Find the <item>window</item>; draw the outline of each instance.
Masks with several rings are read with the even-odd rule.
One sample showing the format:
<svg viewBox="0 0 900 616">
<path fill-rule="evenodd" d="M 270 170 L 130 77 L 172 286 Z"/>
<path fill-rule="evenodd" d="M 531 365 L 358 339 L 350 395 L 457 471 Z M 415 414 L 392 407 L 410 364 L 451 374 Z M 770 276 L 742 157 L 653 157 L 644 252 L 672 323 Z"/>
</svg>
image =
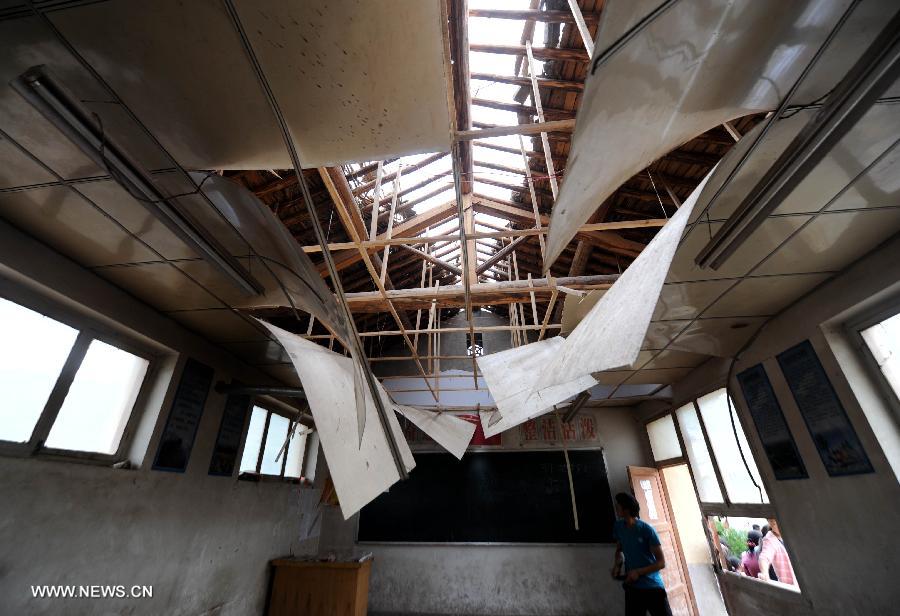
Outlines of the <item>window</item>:
<svg viewBox="0 0 900 616">
<path fill-rule="evenodd" d="M 714 552 L 719 564 L 724 571 L 799 591 L 799 586 L 790 556 L 776 520 L 772 518 L 726 516 L 707 516 L 707 522 L 710 536 L 715 538 Z"/>
<path fill-rule="evenodd" d="M 719 503 L 723 502 L 723 498 L 712 461 L 693 403 L 689 403 L 678 409 L 676 413 L 687 451 L 689 461 L 697 488 L 699 500 L 703 502 Z"/>
<path fill-rule="evenodd" d="M 671 463 L 688 463 L 700 509 L 708 524 L 709 547 L 721 571 L 753 577 L 759 581 L 770 582 L 799 592 L 792 565 L 776 522 L 775 510 L 770 504 L 748 442 L 737 417 L 737 410 L 723 387 L 686 404 L 646 425 L 654 458 L 664 471 L 672 468 Z M 759 555 L 760 544 L 742 560 L 743 555 L 749 551 L 748 540 L 758 539 L 756 532 L 769 527 L 774 531 L 765 541 L 771 541 L 765 553 L 778 573 L 778 581 L 767 576 L 759 577 L 753 569 L 752 563 Z"/>
<path fill-rule="evenodd" d="M 896 396 L 900 399 L 900 313 L 893 316 L 859 332 L 888 384 Z"/>
<path fill-rule="evenodd" d="M 302 475 L 303 458 L 309 429 L 299 423 L 259 406 L 254 405 L 240 465 L 240 473 L 249 473 L 270 476 L 299 479 Z"/>
<path fill-rule="evenodd" d="M 5 402 L 0 408 L 0 439 L 21 445 L 18 450 L 37 452 L 45 449 L 113 456 L 120 450 L 126 428 L 149 368 L 149 360 L 99 339 L 97 333 L 86 330 L 81 331 L 5 299 L 0 299 L 0 338 L 5 342 L 0 349 L 0 395 Z"/>
<path fill-rule="evenodd" d="M 682 453 L 681 447 L 678 441 L 678 437 L 676 432 L 672 415 L 669 414 L 661 418 L 646 424 L 652 452 L 656 462 L 681 457 Z"/>
<path fill-rule="evenodd" d="M 697 401 L 715 458 L 731 502 L 740 503 L 767 503 L 768 499 L 762 484 L 758 469 L 753 458 L 744 433 L 736 416 L 736 410 L 723 388 L 702 397 Z"/>
</svg>

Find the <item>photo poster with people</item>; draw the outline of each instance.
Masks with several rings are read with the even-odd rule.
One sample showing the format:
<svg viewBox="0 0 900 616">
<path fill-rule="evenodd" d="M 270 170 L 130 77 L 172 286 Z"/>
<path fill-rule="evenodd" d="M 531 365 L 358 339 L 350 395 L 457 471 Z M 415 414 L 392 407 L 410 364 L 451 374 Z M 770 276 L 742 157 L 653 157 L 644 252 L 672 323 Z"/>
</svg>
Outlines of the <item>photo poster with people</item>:
<svg viewBox="0 0 900 616">
<path fill-rule="evenodd" d="M 777 355 L 777 360 L 829 476 L 855 475 L 874 472 L 872 465 L 811 343 L 808 340 Z"/>
<path fill-rule="evenodd" d="M 220 425 L 210 463 L 208 474 L 215 476 L 229 476 L 233 475 L 246 421 L 251 405 L 251 397 L 247 395 L 230 395 L 226 400 Z"/>
<path fill-rule="evenodd" d="M 214 369 L 190 358 L 186 361 L 158 447 L 153 469 L 174 472 L 185 472 L 214 374 Z"/>
<path fill-rule="evenodd" d="M 806 470 L 777 398 L 762 364 L 758 364 L 738 374 L 737 378 L 764 450 L 777 480 L 803 479 L 809 477 Z"/>
</svg>

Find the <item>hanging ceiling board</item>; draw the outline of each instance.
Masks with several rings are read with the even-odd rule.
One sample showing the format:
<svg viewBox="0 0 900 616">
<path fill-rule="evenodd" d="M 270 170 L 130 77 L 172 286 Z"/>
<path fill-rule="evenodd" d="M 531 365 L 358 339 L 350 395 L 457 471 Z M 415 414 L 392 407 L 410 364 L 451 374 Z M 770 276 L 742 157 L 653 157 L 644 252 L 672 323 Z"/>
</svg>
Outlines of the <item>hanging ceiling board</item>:
<svg viewBox="0 0 900 616">
<path fill-rule="evenodd" d="M 395 0 L 389 3 L 341 0 L 325 3 L 258 1 L 236 2 L 242 22 L 297 143 L 303 165 L 313 167 L 450 149 L 448 97 L 440 4 L 437 0 Z M 48 13 L 50 20 L 182 165 L 191 169 L 284 169 L 291 165 L 280 131 L 223 4 L 217 0 L 156 0 L 152 2 L 107 2 L 76 4 Z M 28 66 L 45 63 L 54 71 L 53 57 L 44 58 L 40 40 L 34 39 Z"/>
<path fill-rule="evenodd" d="M 535 381 L 535 390 L 551 387 L 585 374 L 628 367 L 637 359 L 665 280 L 692 210 L 708 179 L 709 174 L 687 200 L 634 261 L 602 297 L 566 339 L 559 353 L 548 363 L 543 365 Z"/>
<path fill-rule="evenodd" d="M 533 385 L 543 366 L 550 364 L 562 351 L 565 341 L 561 336 L 548 339 L 479 357 L 477 362 L 497 407 L 497 411 L 481 414 L 482 425 L 485 436 L 490 437 L 550 410 L 552 406 L 596 385 L 597 381 L 589 374 L 581 374 L 565 382 L 555 383 L 551 386 L 536 390 Z"/>
<path fill-rule="evenodd" d="M 723 122 L 752 113 L 775 109 L 848 5 L 848 1 L 809 0 L 786 3 L 776 0 L 741 0 L 725 3 L 714 0 L 700 0 L 691 2 L 678 2 L 605 60 L 586 80 L 584 97 L 578 115 L 566 177 L 553 210 L 548 236 L 546 266 L 554 263 L 578 229 L 619 186 L 671 150 Z M 598 48 L 606 48 L 621 35 L 621 19 L 611 20 L 608 33 L 603 22 L 597 36 Z"/>
<path fill-rule="evenodd" d="M 204 204 L 190 210 L 205 229 L 219 229 L 215 236 L 221 240 L 224 235 L 237 235 L 247 243 L 258 257 L 249 259 L 249 268 L 264 287 L 264 294 L 257 296 L 240 295 L 229 288 L 231 305 L 242 308 L 285 307 L 311 314 L 324 323 L 348 345 L 351 335 L 351 329 L 333 294 L 308 257 L 278 218 L 248 189 L 216 174 L 191 173 L 192 179 L 209 198 L 218 213 Z M 223 219 L 233 226 L 227 229 Z"/>
<path fill-rule="evenodd" d="M 442 30 L 445 25 L 439 0 L 395 0 L 375 3 L 370 0 L 335 0 L 310 4 L 297 0 L 236 0 L 238 13 L 298 146 L 301 162 L 306 166 L 326 166 L 427 152 L 450 151 L 449 99 Z"/>
<path fill-rule="evenodd" d="M 288 353 L 302 383 L 319 435 L 344 518 L 347 519 L 400 479 L 398 472 L 371 396 L 366 392 L 367 427 L 360 443 L 357 438 L 357 417 L 353 361 L 292 333 L 260 321 L 279 341 Z M 416 466 L 395 415 L 389 412 L 388 419 L 407 472 Z M 384 390 L 379 387 L 386 409 L 392 408 L 392 403 Z"/>
<path fill-rule="evenodd" d="M 459 459 L 462 458 L 475 432 L 476 425 L 446 412 L 425 411 L 414 407 L 397 404 L 393 406 L 396 411 L 405 417 L 442 447 Z"/>
</svg>

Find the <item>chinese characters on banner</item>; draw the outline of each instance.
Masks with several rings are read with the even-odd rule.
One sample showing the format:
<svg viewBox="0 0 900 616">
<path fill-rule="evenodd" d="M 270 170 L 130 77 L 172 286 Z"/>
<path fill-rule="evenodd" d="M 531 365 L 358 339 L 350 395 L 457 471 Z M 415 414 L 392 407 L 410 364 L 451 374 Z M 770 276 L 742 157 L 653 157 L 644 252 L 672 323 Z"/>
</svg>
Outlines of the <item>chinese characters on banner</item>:
<svg viewBox="0 0 900 616">
<path fill-rule="evenodd" d="M 562 442 L 577 444 L 592 444 L 598 441 L 594 415 L 582 414 L 568 423 L 560 423 L 555 415 L 551 414 L 527 421 L 517 427 L 488 438 L 485 438 L 477 413 L 453 412 L 457 417 L 475 424 L 477 428 L 469 447 L 527 448 L 534 447 L 559 446 Z M 409 421 L 401 419 L 404 434 L 412 450 L 429 451 L 441 449 L 432 440 Z"/>
</svg>

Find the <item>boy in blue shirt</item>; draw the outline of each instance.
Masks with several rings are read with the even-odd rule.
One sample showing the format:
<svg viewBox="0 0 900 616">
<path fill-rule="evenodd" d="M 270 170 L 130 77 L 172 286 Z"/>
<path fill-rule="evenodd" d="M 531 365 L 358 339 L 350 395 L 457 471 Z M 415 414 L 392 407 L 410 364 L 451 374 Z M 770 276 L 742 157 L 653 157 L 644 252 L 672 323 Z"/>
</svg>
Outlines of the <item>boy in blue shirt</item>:
<svg viewBox="0 0 900 616">
<path fill-rule="evenodd" d="M 640 507 L 638 501 L 629 493 L 618 493 L 615 498 L 618 519 L 614 523 L 613 534 L 617 542 L 614 566 L 612 572 L 614 578 L 624 580 L 626 616 L 644 616 L 649 612 L 650 616 L 672 616 L 660 571 L 666 566 L 658 535 L 652 526 L 639 519 Z M 619 571 L 623 554 L 624 556 L 624 577 Z"/>
</svg>

